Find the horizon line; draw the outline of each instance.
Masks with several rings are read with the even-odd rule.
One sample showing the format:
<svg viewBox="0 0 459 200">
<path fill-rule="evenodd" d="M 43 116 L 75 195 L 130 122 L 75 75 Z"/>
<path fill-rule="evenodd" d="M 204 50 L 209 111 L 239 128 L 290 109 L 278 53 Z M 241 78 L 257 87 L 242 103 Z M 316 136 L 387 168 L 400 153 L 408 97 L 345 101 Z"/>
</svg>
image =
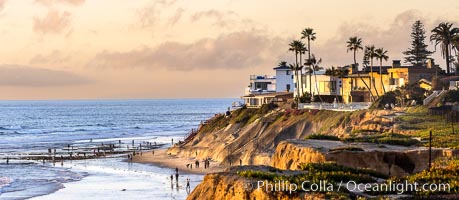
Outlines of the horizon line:
<svg viewBox="0 0 459 200">
<path fill-rule="evenodd" d="M 166 98 L 91 98 L 71 99 L 0 99 L 0 102 L 9 101 L 122 101 L 151 100 L 198 100 L 225 99 L 240 99 L 240 97 L 184 97 L 170 98 L 164 97 Z"/>
</svg>

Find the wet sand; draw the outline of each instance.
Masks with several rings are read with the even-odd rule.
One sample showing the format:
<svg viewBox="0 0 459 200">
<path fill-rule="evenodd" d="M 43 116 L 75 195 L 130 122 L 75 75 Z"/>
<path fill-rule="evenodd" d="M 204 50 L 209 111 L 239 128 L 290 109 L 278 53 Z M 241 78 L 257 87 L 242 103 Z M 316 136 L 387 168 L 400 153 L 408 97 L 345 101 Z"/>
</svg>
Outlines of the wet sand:
<svg viewBox="0 0 459 200">
<path fill-rule="evenodd" d="M 193 174 L 203 174 L 219 172 L 226 170 L 224 167 L 219 166 L 219 162 L 210 161 L 210 168 L 204 169 L 204 163 L 200 159 L 199 168 L 195 167 L 195 158 L 185 158 L 168 155 L 166 154 L 167 149 L 159 149 L 154 151 L 154 156 L 151 151 L 147 151 L 142 153 L 142 155 L 138 154 L 133 158 L 132 162 L 150 164 L 161 167 L 175 169 L 176 167 L 180 170 L 178 171 Z M 187 168 L 185 164 L 192 164 L 194 168 Z"/>
</svg>

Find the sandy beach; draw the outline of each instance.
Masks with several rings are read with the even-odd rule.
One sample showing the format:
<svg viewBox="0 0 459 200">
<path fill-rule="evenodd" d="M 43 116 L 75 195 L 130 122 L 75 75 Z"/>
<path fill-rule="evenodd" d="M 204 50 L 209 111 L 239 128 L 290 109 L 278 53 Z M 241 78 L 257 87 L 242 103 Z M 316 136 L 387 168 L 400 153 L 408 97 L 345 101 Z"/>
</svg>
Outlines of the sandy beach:
<svg viewBox="0 0 459 200">
<path fill-rule="evenodd" d="M 218 165 L 221 163 L 210 161 L 210 167 L 206 169 L 204 167 L 204 162 L 200 161 L 199 168 L 195 167 L 195 158 L 187 158 L 172 156 L 166 153 L 167 149 L 159 149 L 154 151 L 154 155 L 151 151 L 143 152 L 142 155 L 138 154 L 133 158 L 132 162 L 140 163 L 151 164 L 161 167 L 169 168 L 173 169 L 178 168 L 180 172 L 183 172 L 193 174 L 203 174 L 219 172 L 223 171 L 226 169 Z M 191 168 L 187 168 L 186 164 L 191 164 L 194 166 Z"/>
</svg>

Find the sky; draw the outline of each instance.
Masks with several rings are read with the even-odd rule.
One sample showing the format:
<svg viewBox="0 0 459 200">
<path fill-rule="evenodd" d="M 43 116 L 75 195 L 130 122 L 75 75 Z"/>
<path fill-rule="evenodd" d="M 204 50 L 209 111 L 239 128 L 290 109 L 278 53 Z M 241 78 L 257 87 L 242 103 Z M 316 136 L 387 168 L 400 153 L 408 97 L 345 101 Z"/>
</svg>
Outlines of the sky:
<svg viewBox="0 0 459 200">
<path fill-rule="evenodd" d="M 285 1 L 267 0 L 263 1 L 245 0 L 139 0 L 132 1 L 119 0 L 0 0 L 0 100 L 84 99 L 139 99 L 162 98 L 225 98 L 242 96 L 252 74 L 274 74 L 273 68 L 281 61 L 293 62 L 293 53 L 288 51 L 288 44 L 295 39 L 300 39 L 300 32 L 305 28 L 311 27 L 316 31 L 317 39 L 311 43 L 311 52 L 322 59 L 322 67 L 342 66 L 353 62 L 352 54 L 346 51 L 346 40 L 352 36 L 361 37 L 365 45 L 373 44 L 377 47 L 383 47 L 389 51 L 389 64 L 395 59 L 403 59 L 402 52 L 410 46 L 409 34 L 414 21 L 421 20 L 424 24 L 429 38 L 431 29 L 441 22 L 451 22 L 459 27 L 459 2 L 455 0 L 434 1 L 414 0 L 395 1 L 391 0 L 377 2 L 364 0 L 334 1 L 289 0 Z M 445 67 L 439 51 L 434 54 L 437 63 Z M 434 45 L 427 40 L 430 50 L 434 50 Z M 361 52 L 356 59 L 361 60 Z"/>
</svg>

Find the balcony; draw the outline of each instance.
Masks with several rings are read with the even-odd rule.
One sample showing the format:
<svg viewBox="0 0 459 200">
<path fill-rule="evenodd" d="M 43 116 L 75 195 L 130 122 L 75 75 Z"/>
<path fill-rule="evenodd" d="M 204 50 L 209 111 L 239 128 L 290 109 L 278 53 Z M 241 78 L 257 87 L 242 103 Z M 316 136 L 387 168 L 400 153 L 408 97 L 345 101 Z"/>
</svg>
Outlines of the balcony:
<svg viewBox="0 0 459 200">
<path fill-rule="evenodd" d="M 275 80 L 276 78 L 275 76 L 261 75 L 250 75 L 250 80 Z"/>
<path fill-rule="evenodd" d="M 249 87 L 248 86 L 245 90 L 245 95 L 256 94 L 261 94 L 272 93 L 276 92 L 275 87 L 269 87 L 266 89 L 253 89 Z"/>
</svg>

